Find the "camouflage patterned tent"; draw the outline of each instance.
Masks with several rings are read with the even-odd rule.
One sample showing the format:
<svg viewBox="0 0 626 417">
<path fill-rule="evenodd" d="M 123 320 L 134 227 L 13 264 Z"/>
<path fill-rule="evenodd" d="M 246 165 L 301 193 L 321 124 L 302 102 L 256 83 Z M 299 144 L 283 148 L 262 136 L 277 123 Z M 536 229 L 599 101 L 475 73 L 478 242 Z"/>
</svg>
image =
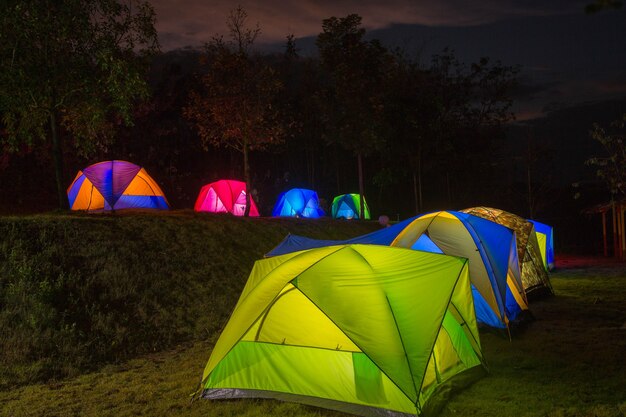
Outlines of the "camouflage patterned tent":
<svg viewBox="0 0 626 417">
<path fill-rule="evenodd" d="M 518 255 L 521 271 L 523 285 L 527 294 L 545 292 L 552 294 L 553 292 L 548 274 L 544 267 L 539 246 L 534 229 L 533 224 L 527 220 L 514 214 L 498 209 L 486 207 L 472 207 L 460 211 L 484 218 L 505 226 L 515 231 L 517 236 L 517 243 Z"/>
</svg>

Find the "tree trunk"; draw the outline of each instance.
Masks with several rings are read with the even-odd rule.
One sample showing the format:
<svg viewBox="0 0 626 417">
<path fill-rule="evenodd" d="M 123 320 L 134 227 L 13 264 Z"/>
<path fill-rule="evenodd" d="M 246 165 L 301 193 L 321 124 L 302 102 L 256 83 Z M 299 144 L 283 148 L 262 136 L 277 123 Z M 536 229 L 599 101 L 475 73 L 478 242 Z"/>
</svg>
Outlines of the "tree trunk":
<svg viewBox="0 0 626 417">
<path fill-rule="evenodd" d="M 308 174 L 309 172 L 309 183 L 314 191 L 316 188 L 315 180 L 316 175 L 315 168 L 315 151 L 312 144 L 311 146 L 310 144 L 309 150 L 308 161 L 309 169 Z"/>
<path fill-rule="evenodd" d="M 532 141 L 533 141 L 533 133 L 532 128 L 528 131 L 527 142 L 527 157 L 526 161 L 527 165 L 527 181 L 528 201 L 528 205 L 529 219 L 534 219 L 533 200 L 532 180 L 531 173 L 532 166 L 534 159 L 534 149 Z"/>
<path fill-rule="evenodd" d="M 54 165 L 56 184 L 59 207 L 62 210 L 70 208 L 64 186 L 63 163 L 63 157 L 61 139 L 58 133 L 57 119 L 55 110 L 50 112 L 49 120 L 50 124 L 50 130 L 52 141 L 52 148 Z"/>
<path fill-rule="evenodd" d="M 362 155 L 359 151 L 358 156 L 358 166 L 359 188 L 359 218 L 360 220 L 364 219 L 364 189 L 363 172 Z"/>
<path fill-rule="evenodd" d="M 448 205 L 451 209 L 453 207 L 452 204 L 452 195 L 450 181 L 450 176 L 449 172 L 446 172 L 446 185 L 447 189 Z"/>
<path fill-rule="evenodd" d="M 416 215 L 421 213 L 423 207 L 422 192 L 422 182 L 421 167 L 422 163 L 421 156 L 421 144 L 418 145 L 417 159 L 417 182 L 414 174 L 414 183 L 416 182 L 418 183 L 414 186 L 416 197 Z"/>
<path fill-rule="evenodd" d="M 340 178 L 340 172 L 339 159 L 338 154 L 339 156 L 339 150 L 337 144 L 333 147 L 335 148 L 333 153 L 334 157 L 335 164 L 336 186 L 336 194 L 338 195 L 340 194 L 342 190 Z"/>
<path fill-rule="evenodd" d="M 250 197 L 251 191 L 250 177 L 249 160 L 249 148 L 246 141 L 243 146 L 244 168 L 244 179 L 246 186 L 246 204 L 244 213 L 244 217 L 249 217 L 251 203 L 251 195 Z"/>
<path fill-rule="evenodd" d="M 414 197 L 415 209 L 415 213 L 417 216 L 420 212 L 420 208 L 418 192 L 418 185 L 417 172 L 413 170 L 413 189 Z"/>
<path fill-rule="evenodd" d="M 529 218 L 534 220 L 533 205 L 532 185 L 531 180 L 531 168 L 530 163 L 529 161 L 527 168 L 527 176 L 528 196 L 528 200 Z"/>
</svg>

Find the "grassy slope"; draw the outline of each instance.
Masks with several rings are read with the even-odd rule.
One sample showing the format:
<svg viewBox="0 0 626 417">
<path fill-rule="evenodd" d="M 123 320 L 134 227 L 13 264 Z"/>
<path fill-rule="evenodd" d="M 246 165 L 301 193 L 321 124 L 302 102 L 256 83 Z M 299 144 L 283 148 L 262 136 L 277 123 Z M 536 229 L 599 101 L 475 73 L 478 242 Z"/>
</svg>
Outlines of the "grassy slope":
<svg viewBox="0 0 626 417">
<path fill-rule="evenodd" d="M 552 280 L 557 296 L 530 305 L 537 319 L 511 342 L 490 334 L 482 334 L 483 347 L 492 373 L 455 396 L 442 412 L 441 417 L 464 416 L 480 416 L 617 417 L 626 415 L 626 310 L 626 268 L 617 266 L 609 268 L 564 269 L 554 274 Z M 161 416 L 339 416 L 344 414 L 293 404 L 267 400 L 209 401 L 201 400 L 189 403 L 189 394 L 195 390 L 213 343 L 210 339 L 181 345 L 167 351 L 146 355 L 63 381 L 32 385 L 0 392 L 0 416 L 109 416 L 122 417 L 140 415 Z M 320 225 L 319 235 L 326 233 Z"/>
<path fill-rule="evenodd" d="M 375 222 L 351 223 L 327 219 L 311 220 L 258 218 L 250 219 L 200 214 L 189 211 L 168 213 L 137 213 L 110 215 L 48 215 L 0 218 L 0 389 L 18 384 L 76 375 L 88 370 L 94 370 L 104 363 L 115 363 L 150 352 L 160 351 L 189 340 L 213 340 L 226 321 L 243 287 L 253 263 L 282 240 L 288 232 L 326 238 L 347 238 L 380 228 Z"/>
</svg>

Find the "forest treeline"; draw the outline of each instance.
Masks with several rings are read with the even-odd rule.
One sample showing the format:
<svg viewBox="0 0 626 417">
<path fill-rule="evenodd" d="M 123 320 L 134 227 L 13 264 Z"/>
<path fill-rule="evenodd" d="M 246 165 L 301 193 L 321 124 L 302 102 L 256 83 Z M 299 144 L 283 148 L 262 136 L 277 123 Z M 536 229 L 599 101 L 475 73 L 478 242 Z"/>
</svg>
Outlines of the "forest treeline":
<svg viewBox="0 0 626 417">
<path fill-rule="evenodd" d="M 335 194 L 352 193 L 364 194 L 375 217 L 384 213 L 395 219 L 430 210 L 486 205 L 500 207 L 530 217 L 550 205 L 551 186 L 537 174 L 549 154 L 538 140 L 517 146 L 504 133 L 514 118 L 511 110 L 518 87 L 519 67 L 504 65 L 485 56 L 476 62 L 461 62 L 450 48 L 428 58 L 385 45 L 369 36 L 357 14 L 323 20 L 316 41 L 317 54 L 301 55 L 294 35 L 286 36 L 282 53 L 261 53 L 258 48 L 262 27 L 251 20 L 240 6 L 225 16 L 229 31 L 209 39 L 202 48 L 160 52 L 154 23 L 157 15 L 148 2 L 136 1 L 132 9 L 114 0 L 80 1 L 69 4 L 59 3 L 48 7 L 39 2 L 9 2 L 0 19 L 4 41 L 0 49 L 1 114 L 0 207 L 3 212 L 27 212 L 48 210 L 66 204 L 65 192 L 78 170 L 101 160 L 123 159 L 145 167 L 163 189 L 173 208 L 191 208 L 202 185 L 225 177 L 247 181 L 262 215 L 269 215 L 279 193 L 295 187 L 316 189 L 327 209 Z M 99 16 L 100 25 L 93 25 L 93 15 Z"/>
</svg>

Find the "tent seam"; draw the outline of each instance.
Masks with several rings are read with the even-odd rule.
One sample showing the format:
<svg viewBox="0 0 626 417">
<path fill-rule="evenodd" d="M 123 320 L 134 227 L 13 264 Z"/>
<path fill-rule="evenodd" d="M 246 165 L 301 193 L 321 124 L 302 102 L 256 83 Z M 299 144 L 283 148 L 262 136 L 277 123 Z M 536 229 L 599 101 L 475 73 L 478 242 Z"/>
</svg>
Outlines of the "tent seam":
<svg viewBox="0 0 626 417">
<path fill-rule="evenodd" d="M 361 258 L 364 260 L 370 269 L 371 271 L 375 273 L 376 271 L 370 263 L 360 252 L 356 250 L 353 246 L 358 244 L 352 244 L 348 247 L 354 252 Z"/>
<path fill-rule="evenodd" d="M 91 188 L 90 197 L 89 202 L 87 206 L 87 210 L 91 209 L 91 204 L 92 202 L 94 189 L 95 187 L 91 181 L 90 180 Z M 88 179 L 87 176 L 86 179 Z"/>
<path fill-rule="evenodd" d="M 394 239 L 391 243 L 390 246 L 395 246 L 394 244 L 398 241 L 400 237 L 404 235 L 406 230 L 408 230 L 411 225 L 415 222 L 420 219 L 420 217 L 416 217 L 415 219 L 408 224 L 406 226 Z M 424 229 L 425 233 L 428 230 L 434 220 L 439 214 L 432 216 L 432 217 L 428 224 Z M 417 240 L 417 239 L 410 245 L 413 246 Z"/>
<path fill-rule="evenodd" d="M 244 343 L 246 342 L 251 343 L 255 343 L 271 345 L 280 346 L 285 346 L 312 349 L 328 351 L 336 351 L 350 353 L 365 353 L 361 350 L 358 351 L 341 349 L 331 348 L 327 348 L 316 346 L 311 346 L 295 344 L 283 343 L 279 343 L 267 341 L 253 340 L 255 341 L 245 340 L 241 340 L 237 343 Z M 349 340 L 354 343 L 351 339 Z"/>
<path fill-rule="evenodd" d="M 247 327 L 243 333 L 237 339 L 230 348 L 224 355 L 222 359 L 226 357 L 232 350 L 242 339 L 254 324 L 256 320 Z M 302 273 L 311 268 L 311 267 L 327 257 L 337 252 L 344 248 L 339 248 L 339 249 L 321 258 L 313 264 L 308 267 L 299 274 L 298 277 Z M 233 316 L 239 304 L 239 300 L 235 307 L 229 316 L 228 320 L 226 322 L 226 326 Z M 206 381 L 213 371 L 213 369 L 204 379 L 202 377 L 201 386 L 205 384 Z M 274 268 L 269 273 L 264 276 L 262 280 L 259 281 L 259 284 L 267 278 L 271 273 L 278 268 Z M 266 312 L 272 303 L 274 302 L 277 297 L 274 297 L 268 305 L 262 312 Z M 248 294 L 247 299 L 249 295 L 251 295 L 258 286 L 257 284 Z M 302 255 L 302 253 L 293 257 L 285 262 L 288 262 Z M 287 282 L 290 283 L 297 277 L 295 277 Z"/>
<path fill-rule="evenodd" d="M 274 299 L 268 306 L 264 311 L 264 313 L 263 317 L 259 323 L 259 327 L 256 333 L 255 338 L 255 342 L 258 341 L 259 336 L 268 315 L 270 311 L 277 301 L 281 299 L 283 296 L 296 289 L 296 288 L 292 283 L 293 288 L 291 288 L 284 292 L 282 292 L 276 297 Z"/>
<path fill-rule="evenodd" d="M 405 358 L 406 358 L 407 364 L 415 392 L 416 398 L 416 403 L 418 403 L 421 390 L 422 389 L 418 390 L 413 377 L 413 373 L 412 369 L 411 364 L 406 351 L 406 347 L 394 313 L 389 299 L 386 293 L 385 298 L 389 307 L 397 332 L 401 342 Z"/>
<path fill-rule="evenodd" d="M 467 267 L 468 262 L 467 258 L 457 258 L 462 260 L 463 265 L 458 272 L 457 277 L 455 281 L 450 295 L 446 304 L 446 312 L 449 304 L 450 304 L 459 279 L 464 268 Z M 439 337 L 443 323 L 443 320 L 445 316 L 445 311 L 439 323 L 437 334 L 432 344 L 430 349 L 430 353 L 429 357 L 433 355 L 434 349 L 435 344 Z M 426 373 L 428 366 L 425 366 L 424 372 L 420 381 L 420 386 L 422 386 Z M 417 404 L 416 404 L 420 410 L 421 413 L 421 407 Z M 419 402 L 419 396 L 418 398 L 418 404 Z M 481 359 L 481 363 L 483 362 Z M 482 354 L 481 357 L 482 360 Z"/>
<path fill-rule="evenodd" d="M 319 249 L 317 248 L 313 248 L 300 251 L 297 255 L 293 256 L 289 259 L 282 263 L 278 265 L 266 274 L 263 277 L 254 288 L 251 289 L 245 299 L 240 300 L 241 302 L 249 297 L 256 289 L 260 283 L 264 281 L 269 276 L 277 269 L 285 263 L 296 259 L 304 255 L 313 249 Z M 318 263 L 348 246 L 349 245 L 332 245 L 338 247 L 338 249 L 322 257 L 301 271 L 298 276 L 305 272 Z M 288 281 L 290 283 L 297 278 L 297 276 Z M 276 258 L 279 256 L 267 258 L 270 259 Z M 280 256 L 289 255 L 285 254 L 283 255 L 278 255 Z M 326 247 L 332 247 L 331 245 Z M 237 306 L 239 304 L 238 300 Z"/>
<path fill-rule="evenodd" d="M 489 267 L 490 272 L 494 279 L 494 282 L 498 288 L 497 297 L 498 295 L 498 307 L 502 309 L 499 313 L 501 320 L 504 321 L 506 314 L 506 287 L 505 290 L 505 298 L 503 301 L 501 298 L 499 284 L 491 262 L 490 258 L 484 250 L 484 245 L 482 240 L 478 236 L 478 234 L 473 226 L 470 222 L 467 222 L 467 229 L 471 228 L 472 233 L 470 235 L 476 246 L 482 259 L 484 264 Z M 509 327 L 508 322 L 505 322 L 506 326 Z M 480 246 L 483 246 L 483 250 L 481 250 Z M 459 219 L 464 225 L 465 223 Z M 495 290 L 493 294 L 496 294 Z M 475 240 L 478 239 L 478 242 Z M 507 266 L 508 268 L 508 261 Z M 505 284 L 506 286 L 506 279 Z"/>
<path fill-rule="evenodd" d="M 482 347 L 480 343 L 480 340 L 477 340 L 470 328 L 467 324 L 468 323 L 467 319 L 461 312 L 458 308 L 452 301 L 450 298 L 450 302 L 449 304 L 453 306 L 459 315 L 463 320 L 467 327 L 470 331 L 470 334 L 477 346 L 481 348 L 480 356 L 483 360 Z M 455 290 L 456 288 L 456 284 L 455 284 Z"/>
<path fill-rule="evenodd" d="M 364 351 L 360 345 L 355 342 L 352 338 L 348 336 L 342 328 L 330 317 L 326 313 L 321 307 L 317 304 L 303 291 L 300 288 L 296 287 L 303 295 L 305 297 L 325 315 L 351 342 L 361 350 L 360 354 L 361 353 L 365 354 L 376 366 L 389 380 L 395 386 L 410 400 L 410 396 L 398 385 L 394 379 L 378 365 L 378 363 L 374 362 L 369 354 Z M 419 398 L 419 393 L 417 393 L 417 394 Z"/>
<path fill-rule="evenodd" d="M 135 176 L 135 178 L 138 178 L 145 182 L 148 187 L 149 187 L 152 193 L 156 196 L 156 194 L 154 190 L 151 186 L 144 178 L 139 175 L 139 171 Z M 123 194 L 130 185 L 130 183 L 129 183 L 126 188 L 122 193 L 123 196 Z M 132 183 L 132 180 L 131 181 Z"/>
<path fill-rule="evenodd" d="M 481 347 L 480 342 L 476 340 L 472 331 L 468 324 L 467 320 L 463 315 L 455 304 L 451 301 L 450 300 L 450 305 L 456 310 L 459 315 L 463 320 L 461 327 L 466 326 L 469 331 L 470 335 L 474 341 L 477 345 L 477 346 Z M 453 343 L 452 346 L 453 348 L 457 354 L 457 355 L 460 359 L 461 357 Z M 481 351 L 480 358 L 482 359 L 483 356 Z M 450 334 L 446 330 L 451 340 Z"/>
</svg>

